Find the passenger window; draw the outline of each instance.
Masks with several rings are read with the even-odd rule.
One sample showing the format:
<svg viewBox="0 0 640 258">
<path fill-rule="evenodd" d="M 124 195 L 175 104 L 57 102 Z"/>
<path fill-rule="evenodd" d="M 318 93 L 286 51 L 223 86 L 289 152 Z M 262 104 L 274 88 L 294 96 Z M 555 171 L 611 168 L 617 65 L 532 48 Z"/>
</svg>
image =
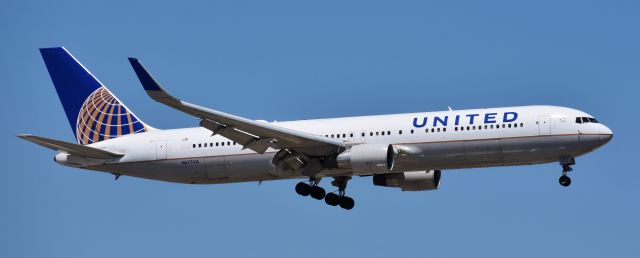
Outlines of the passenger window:
<svg viewBox="0 0 640 258">
<path fill-rule="evenodd" d="M 425 129 L 425 133 L 428 133 L 429 131 L 429 129 Z"/>
<path fill-rule="evenodd" d="M 345 138 L 346 138 L 346 134 L 342 134 L 342 137 Z"/>
<path fill-rule="evenodd" d="M 399 130 L 399 135 L 401 135 L 402 134 L 402 130 Z"/>
<path fill-rule="evenodd" d="M 370 132 L 370 136 L 373 136 L 373 132 Z"/>
<path fill-rule="evenodd" d="M 523 123 L 520 123 L 520 127 L 523 127 Z"/>
<path fill-rule="evenodd" d="M 363 138 L 365 135 L 364 131 L 361 135 Z"/>
<path fill-rule="evenodd" d="M 508 128 L 511 128 L 513 126 L 510 124 L 508 124 Z"/>
<path fill-rule="evenodd" d="M 219 146 L 219 142 L 216 142 L 215 146 L 217 146 L 215 147 Z"/>
<path fill-rule="evenodd" d="M 443 128 L 443 132 L 446 132 L 446 128 Z"/>
<path fill-rule="evenodd" d="M 435 130 L 434 128 L 431 128 L 431 131 L 432 133 L 436 131 Z"/>
<path fill-rule="evenodd" d="M 454 130 L 457 131 L 458 131 L 458 127 L 454 127 Z"/>
<path fill-rule="evenodd" d="M 412 134 L 414 134 L 414 130 L 412 128 L 411 133 Z"/>
<path fill-rule="evenodd" d="M 466 129 L 467 131 L 470 130 L 470 126 L 467 126 Z"/>
<path fill-rule="evenodd" d="M 202 146 L 202 144 L 198 144 L 198 147 L 201 148 Z"/>
<path fill-rule="evenodd" d="M 376 132 L 375 135 L 378 136 L 379 136 L 379 132 Z"/>
<path fill-rule="evenodd" d="M 352 133 L 350 133 L 350 137 L 354 137 L 354 134 Z"/>
<path fill-rule="evenodd" d="M 338 134 L 337 133 L 336 138 L 340 138 L 340 134 Z"/>
<path fill-rule="evenodd" d="M 193 148 L 197 147 L 196 146 L 196 144 L 193 144 Z"/>
<path fill-rule="evenodd" d="M 488 125 L 484 125 L 484 129 L 488 129 Z"/>
<path fill-rule="evenodd" d="M 440 132 L 440 128 L 437 128 L 437 132 Z"/>
<path fill-rule="evenodd" d="M 382 130 L 381 135 L 384 136 L 385 134 L 384 130 L 383 132 Z"/>
<path fill-rule="evenodd" d="M 387 135 L 391 135 L 391 131 L 387 131 Z"/>
</svg>

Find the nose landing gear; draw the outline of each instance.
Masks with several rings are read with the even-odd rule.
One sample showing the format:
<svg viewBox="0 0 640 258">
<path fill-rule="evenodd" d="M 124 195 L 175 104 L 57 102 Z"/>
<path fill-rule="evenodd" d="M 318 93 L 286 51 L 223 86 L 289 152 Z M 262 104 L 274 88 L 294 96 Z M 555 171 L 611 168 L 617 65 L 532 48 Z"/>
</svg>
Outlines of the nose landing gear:
<svg viewBox="0 0 640 258">
<path fill-rule="evenodd" d="M 563 168 L 562 175 L 559 179 L 559 182 L 561 186 L 568 187 L 571 183 L 571 179 L 568 175 L 567 177 L 568 172 L 572 171 L 573 170 L 571 166 L 576 164 L 575 163 L 575 159 L 572 157 L 565 157 L 560 160 L 560 164 Z"/>
<path fill-rule="evenodd" d="M 563 187 L 568 187 L 571 183 L 571 178 L 565 175 L 564 175 L 560 177 L 559 180 L 560 185 L 565 186 Z"/>
</svg>

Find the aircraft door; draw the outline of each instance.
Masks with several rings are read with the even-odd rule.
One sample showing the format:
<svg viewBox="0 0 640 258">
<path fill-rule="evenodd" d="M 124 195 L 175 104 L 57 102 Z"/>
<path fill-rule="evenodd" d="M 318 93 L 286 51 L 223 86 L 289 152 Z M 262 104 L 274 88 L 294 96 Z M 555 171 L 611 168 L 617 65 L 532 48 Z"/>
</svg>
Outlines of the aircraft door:
<svg viewBox="0 0 640 258">
<path fill-rule="evenodd" d="M 167 159 L 167 140 L 160 140 L 156 141 L 156 160 L 162 160 Z"/>
<path fill-rule="evenodd" d="M 539 135 L 550 135 L 551 133 L 551 121 L 550 116 L 546 115 L 543 115 L 539 117 L 538 121 L 539 131 Z"/>
</svg>

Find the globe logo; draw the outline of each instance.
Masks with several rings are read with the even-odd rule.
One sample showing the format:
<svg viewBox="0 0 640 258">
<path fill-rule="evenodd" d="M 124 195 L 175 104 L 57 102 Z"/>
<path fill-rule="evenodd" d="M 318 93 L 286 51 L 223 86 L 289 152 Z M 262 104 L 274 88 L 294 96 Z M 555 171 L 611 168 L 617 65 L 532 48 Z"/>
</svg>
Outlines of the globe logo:
<svg viewBox="0 0 640 258">
<path fill-rule="evenodd" d="M 114 138 L 124 135 L 148 131 L 145 125 L 123 105 L 114 96 L 106 87 L 100 87 L 90 94 L 83 104 L 77 117 L 76 135 L 78 143 L 84 145 Z"/>
</svg>

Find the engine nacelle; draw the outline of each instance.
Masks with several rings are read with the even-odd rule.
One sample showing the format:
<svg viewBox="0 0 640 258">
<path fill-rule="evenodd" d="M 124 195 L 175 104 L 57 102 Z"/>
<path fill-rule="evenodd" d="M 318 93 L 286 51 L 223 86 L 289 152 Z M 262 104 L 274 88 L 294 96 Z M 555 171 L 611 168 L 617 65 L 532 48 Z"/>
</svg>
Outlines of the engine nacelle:
<svg viewBox="0 0 640 258">
<path fill-rule="evenodd" d="M 337 162 L 337 167 L 343 169 L 350 169 L 355 173 L 366 173 L 370 174 L 381 173 L 388 173 L 393 169 L 397 153 L 391 145 L 385 144 L 361 144 L 359 145 L 354 145 L 337 156 L 336 160 Z"/>
<path fill-rule="evenodd" d="M 403 191 L 419 191 L 434 190 L 439 188 L 441 174 L 441 170 L 432 170 L 428 171 L 421 171 L 397 173 L 374 175 L 373 180 L 374 185 L 390 187 L 399 187 Z"/>
</svg>

